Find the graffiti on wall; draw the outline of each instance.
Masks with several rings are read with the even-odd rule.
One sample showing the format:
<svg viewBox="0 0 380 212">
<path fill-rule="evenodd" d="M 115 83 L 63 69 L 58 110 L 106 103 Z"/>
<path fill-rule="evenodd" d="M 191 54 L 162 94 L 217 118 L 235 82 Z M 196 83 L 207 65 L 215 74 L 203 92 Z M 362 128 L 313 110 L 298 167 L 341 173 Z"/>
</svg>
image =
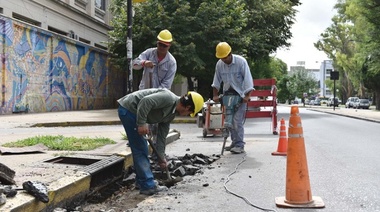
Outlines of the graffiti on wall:
<svg viewBox="0 0 380 212">
<path fill-rule="evenodd" d="M 22 24 L 6 18 L 0 17 L 0 39 L 1 69 L 0 74 L 1 92 L 0 99 L 1 103 L 0 114 L 16 112 L 42 112 L 89 109 L 107 108 L 108 100 L 108 56 L 107 54 L 85 44 L 56 35 L 40 29 Z"/>
</svg>

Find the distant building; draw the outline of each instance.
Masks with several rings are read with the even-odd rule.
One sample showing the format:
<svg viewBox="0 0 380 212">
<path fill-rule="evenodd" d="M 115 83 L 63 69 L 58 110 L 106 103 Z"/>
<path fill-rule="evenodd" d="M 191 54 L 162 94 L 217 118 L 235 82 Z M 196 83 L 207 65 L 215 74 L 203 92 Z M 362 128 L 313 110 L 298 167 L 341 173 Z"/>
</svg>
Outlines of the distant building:
<svg viewBox="0 0 380 212">
<path fill-rule="evenodd" d="M 333 61 L 331 60 L 325 60 L 322 62 L 321 63 L 319 71 L 320 77 L 319 75 L 320 83 L 320 96 L 329 97 L 333 96 L 332 90 L 329 89 L 326 85 L 326 80 L 330 80 L 330 73 L 334 70 L 333 67 Z"/>
<path fill-rule="evenodd" d="M 320 69 L 307 69 L 305 66 L 305 62 L 301 61 L 298 61 L 296 66 L 290 66 L 290 69 L 289 74 L 291 74 L 296 71 L 299 70 L 305 70 L 310 72 L 313 73 L 315 79 L 318 81 L 320 89 L 319 96 L 324 97 L 330 97 L 333 95 L 332 90 L 329 89 L 326 85 L 326 80 L 330 80 L 330 73 L 334 70 L 333 67 L 333 61 L 331 60 L 323 60 L 320 65 Z"/>
</svg>

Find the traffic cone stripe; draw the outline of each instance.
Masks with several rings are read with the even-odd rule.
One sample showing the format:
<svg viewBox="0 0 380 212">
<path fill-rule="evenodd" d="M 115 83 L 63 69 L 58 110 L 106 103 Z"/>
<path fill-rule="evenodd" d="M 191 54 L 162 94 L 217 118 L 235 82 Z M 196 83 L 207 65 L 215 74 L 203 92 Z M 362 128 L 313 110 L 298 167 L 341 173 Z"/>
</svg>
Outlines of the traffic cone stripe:
<svg viewBox="0 0 380 212">
<path fill-rule="evenodd" d="M 289 134 L 289 136 L 287 137 L 292 138 L 299 138 L 303 137 L 303 134 Z"/>
<path fill-rule="evenodd" d="M 300 123 L 295 124 L 297 125 L 291 124 L 289 124 L 289 128 L 298 128 L 302 127 L 302 124 Z"/>
</svg>

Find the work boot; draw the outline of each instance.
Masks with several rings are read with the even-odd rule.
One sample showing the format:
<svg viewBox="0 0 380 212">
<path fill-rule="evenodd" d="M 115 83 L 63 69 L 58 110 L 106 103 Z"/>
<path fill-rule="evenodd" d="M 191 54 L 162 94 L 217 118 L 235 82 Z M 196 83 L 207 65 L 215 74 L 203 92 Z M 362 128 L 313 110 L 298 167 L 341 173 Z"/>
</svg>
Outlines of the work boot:
<svg viewBox="0 0 380 212">
<path fill-rule="evenodd" d="M 235 147 L 231 148 L 230 152 L 236 154 L 244 153 L 245 151 L 244 152 L 244 147 Z"/>
<path fill-rule="evenodd" d="M 224 149 L 224 150 L 229 151 L 231 151 L 232 147 L 233 148 L 235 147 L 231 145 L 230 146 L 226 146 Z"/>
<path fill-rule="evenodd" d="M 135 184 L 135 189 L 138 190 L 140 190 L 140 187 L 136 181 L 135 183 L 134 186 Z M 154 180 L 154 182 L 155 186 L 159 186 L 159 182 L 156 180 Z"/>
<path fill-rule="evenodd" d="M 148 195 L 148 196 L 156 194 L 159 192 L 163 191 L 167 191 L 169 189 L 165 186 L 158 186 L 158 185 L 150 189 L 144 190 L 140 190 L 140 192 L 139 193 L 144 195 Z"/>
</svg>

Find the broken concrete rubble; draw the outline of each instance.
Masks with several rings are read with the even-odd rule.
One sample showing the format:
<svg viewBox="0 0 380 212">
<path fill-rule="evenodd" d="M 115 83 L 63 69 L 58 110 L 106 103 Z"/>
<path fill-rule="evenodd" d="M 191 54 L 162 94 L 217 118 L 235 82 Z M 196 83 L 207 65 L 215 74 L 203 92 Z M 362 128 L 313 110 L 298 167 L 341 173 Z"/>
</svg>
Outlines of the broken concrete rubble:
<svg viewBox="0 0 380 212">
<path fill-rule="evenodd" d="M 23 183 L 23 189 L 24 189 L 30 194 L 40 201 L 46 203 L 48 203 L 49 202 L 48 191 L 47 187 L 44 183 L 36 181 L 28 181 Z"/>
<path fill-rule="evenodd" d="M 208 165 L 212 163 L 216 160 L 220 158 L 220 155 L 216 155 L 208 156 L 201 154 L 186 154 L 183 156 L 179 156 L 167 157 L 167 160 L 168 168 L 172 176 L 181 177 L 183 177 L 187 175 L 194 175 L 199 172 L 202 167 Z M 152 162 L 152 170 L 154 175 L 156 179 L 160 182 L 160 180 L 165 179 L 166 176 L 162 171 L 156 164 L 156 163 L 153 159 Z"/>
<path fill-rule="evenodd" d="M 14 178 L 15 174 L 15 171 L 11 169 L 7 166 L 1 163 L 0 164 L 0 184 L 7 185 L 14 185 L 15 183 Z"/>
</svg>

